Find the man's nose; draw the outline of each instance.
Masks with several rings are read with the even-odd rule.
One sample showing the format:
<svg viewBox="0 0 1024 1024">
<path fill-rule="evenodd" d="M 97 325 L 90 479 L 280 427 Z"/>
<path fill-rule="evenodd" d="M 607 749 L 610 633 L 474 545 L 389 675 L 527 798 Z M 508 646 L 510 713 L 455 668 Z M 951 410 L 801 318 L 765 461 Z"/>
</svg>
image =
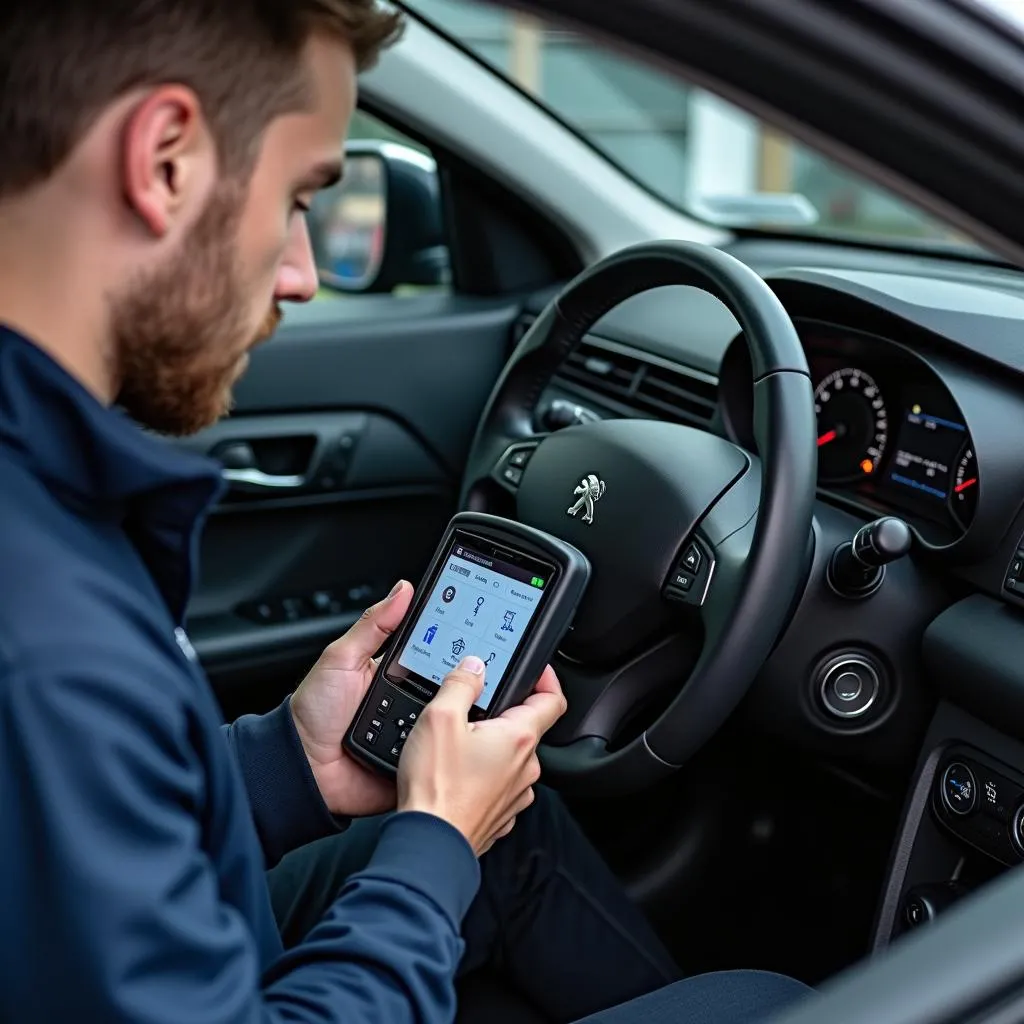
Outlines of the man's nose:
<svg viewBox="0 0 1024 1024">
<path fill-rule="evenodd" d="M 319 285 L 317 268 L 305 217 L 296 216 L 290 229 L 289 236 L 279 273 L 275 297 L 276 301 L 308 302 L 315 296 Z"/>
</svg>

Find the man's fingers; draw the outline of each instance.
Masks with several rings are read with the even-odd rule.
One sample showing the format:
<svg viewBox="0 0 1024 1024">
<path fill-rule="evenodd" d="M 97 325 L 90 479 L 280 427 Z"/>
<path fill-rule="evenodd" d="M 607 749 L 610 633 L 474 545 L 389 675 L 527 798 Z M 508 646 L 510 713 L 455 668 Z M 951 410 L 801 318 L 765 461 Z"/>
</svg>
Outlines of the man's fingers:
<svg viewBox="0 0 1024 1024">
<path fill-rule="evenodd" d="M 512 816 L 495 834 L 491 842 L 492 845 L 496 841 L 509 835 L 515 827 L 516 817 Z"/>
<path fill-rule="evenodd" d="M 475 656 L 466 656 L 455 669 L 448 673 L 442 682 L 440 688 L 428 707 L 443 710 L 448 709 L 467 718 L 470 709 L 480 696 L 484 687 L 485 667 L 482 660 Z"/>
<path fill-rule="evenodd" d="M 356 670 L 363 668 L 399 625 L 407 612 L 413 595 L 413 586 L 406 581 L 400 580 L 385 599 L 367 609 L 356 623 L 340 638 L 331 645 L 332 665 L 338 668 Z"/>
<path fill-rule="evenodd" d="M 512 807 L 512 820 L 514 821 L 517 816 L 523 812 L 533 804 L 535 800 L 535 792 L 532 785 L 524 791 Z"/>
<path fill-rule="evenodd" d="M 548 669 L 541 678 L 544 687 L 539 683 L 538 688 L 527 697 L 521 704 L 502 713 L 499 717 L 522 724 L 528 724 L 530 728 L 535 730 L 539 739 L 564 715 L 568 705 L 557 678 L 552 670 Z"/>
<path fill-rule="evenodd" d="M 524 706 L 537 713 L 539 720 L 540 732 L 541 736 L 547 731 L 565 714 L 568 704 L 554 669 L 549 664 L 539 680 L 534 691 L 524 702 Z"/>
<path fill-rule="evenodd" d="M 499 839 L 503 838 L 511 833 L 515 826 L 518 815 L 522 813 L 532 805 L 535 799 L 534 789 L 530 785 L 520 796 L 510 809 L 510 816 L 492 837 L 491 844 Z"/>
<path fill-rule="evenodd" d="M 554 669 L 551 665 L 547 665 L 544 670 L 534 689 L 533 693 L 549 693 L 562 694 L 562 689 L 556 673 Z"/>
<path fill-rule="evenodd" d="M 542 735 L 552 728 L 565 713 L 567 709 L 567 703 L 565 697 L 560 694 L 534 694 L 526 700 L 525 705 L 530 711 L 534 712 L 538 720 L 539 735 Z"/>
</svg>

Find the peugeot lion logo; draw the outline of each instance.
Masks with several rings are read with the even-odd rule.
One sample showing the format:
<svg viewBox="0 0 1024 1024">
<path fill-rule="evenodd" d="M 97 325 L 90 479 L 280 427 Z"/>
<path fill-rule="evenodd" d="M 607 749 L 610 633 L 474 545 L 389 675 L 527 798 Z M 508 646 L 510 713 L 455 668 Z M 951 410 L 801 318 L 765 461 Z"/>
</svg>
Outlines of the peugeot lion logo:
<svg viewBox="0 0 1024 1024">
<path fill-rule="evenodd" d="M 567 509 L 567 514 L 574 517 L 584 508 L 586 510 L 582 518 L 582 522 L 589 524 L 593 522 L 595 505 L 602 497 L 606 490 L 605 482 L 594 474 L 587 474 L 573 492 L 574 496 L 578 496 L 576 502 Z"/>
</svg>

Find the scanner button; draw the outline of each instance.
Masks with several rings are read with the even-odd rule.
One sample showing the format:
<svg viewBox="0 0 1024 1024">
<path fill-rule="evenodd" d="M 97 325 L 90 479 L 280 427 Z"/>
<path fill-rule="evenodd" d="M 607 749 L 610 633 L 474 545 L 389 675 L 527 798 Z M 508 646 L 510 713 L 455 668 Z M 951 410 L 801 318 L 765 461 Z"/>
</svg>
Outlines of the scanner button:
<svg viewBox="0 0 1024 1024">
<path fill-rule="evenodd" d="M 374 729 L 367 729 L 364 735 L 365 742 L 371 745 L 375 743 L 379 733 Z"/>
<path fill-rule="evenodd" d="M 380 719 L 374 718 L 370 723 L 371 727 L 379 732 L 383 727 L 383 723 Z"/>
<path fill-rule="evenodd" d="M 386 716 L 391 709 L 392 701 L 391 697 L 382 697 L 380 703 L 378 710 L 379 715 Z"/>
</svg>

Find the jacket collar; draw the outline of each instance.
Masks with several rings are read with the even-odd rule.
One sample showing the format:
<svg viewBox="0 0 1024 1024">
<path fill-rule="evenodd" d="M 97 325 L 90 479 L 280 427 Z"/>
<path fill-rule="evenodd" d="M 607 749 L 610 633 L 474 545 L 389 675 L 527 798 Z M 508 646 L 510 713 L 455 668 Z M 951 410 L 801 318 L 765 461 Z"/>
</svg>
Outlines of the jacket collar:
<svg viewBox="0 0 1024 1024">
<path fill-rule="evenodd" d="M 218 463 L 174 448 L 166 440 L 148 435 L 120 410 L 106 407 L 34 343 L 9 328 L 0 326 L 0 446 L 12 455 L 63 504 L 76 513 L 95 518 L 118 519 L 142 557 L 177 621 L 181 622 L 191 586 L 196 542 L 201 524 L 222 488 Z"/>
</svg>

